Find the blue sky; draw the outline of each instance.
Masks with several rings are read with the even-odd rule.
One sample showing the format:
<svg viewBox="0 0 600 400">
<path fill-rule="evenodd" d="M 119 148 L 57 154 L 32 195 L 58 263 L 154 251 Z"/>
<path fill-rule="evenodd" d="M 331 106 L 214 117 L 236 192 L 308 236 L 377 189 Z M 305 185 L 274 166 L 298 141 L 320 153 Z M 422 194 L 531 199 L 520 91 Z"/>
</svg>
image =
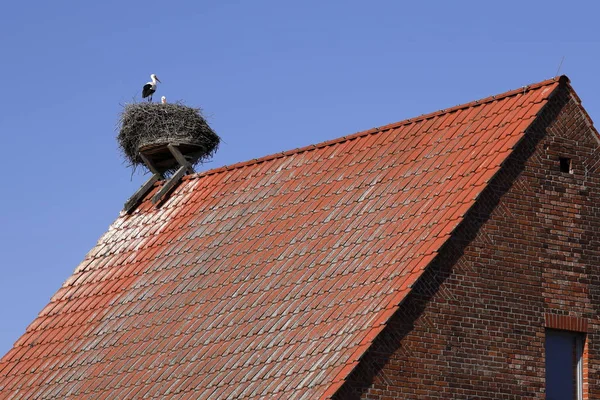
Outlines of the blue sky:
<svg viewBox="0 0 600 400">
<path fill-rule="evenodd" d="M 153 72 L 162 80 L 157 96 L 203 108 L 212 127 L 225 140 L 213 160 L 197 169 L 201 171 L 331 139 L 513 89 L 554 76 L 563 57 L 561 72 L 567 74 L 593 120 L 600 118 L 599 41 L 597 22 L 600 7 L 593 2 L 523 1 L 402 2 L 398 1 L 284 1 L 280 0 L 94 1 L 5 1 L 0 14 L 0 118 L 2 187 L 0 198 L 0 355 L 6 352 L 116 218 L 125 201 L 148 178 L 141 173 L 131 174 L 118 151 L 115 130 L 122 104 L 140 98 L 141 87 Z"/>
</svg>

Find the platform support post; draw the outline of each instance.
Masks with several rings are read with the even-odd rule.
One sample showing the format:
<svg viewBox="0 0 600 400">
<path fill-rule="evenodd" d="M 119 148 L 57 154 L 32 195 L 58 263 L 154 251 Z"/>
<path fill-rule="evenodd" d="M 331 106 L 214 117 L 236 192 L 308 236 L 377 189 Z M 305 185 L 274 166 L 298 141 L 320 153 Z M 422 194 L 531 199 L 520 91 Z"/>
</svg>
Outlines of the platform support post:
<svg viewBox="0 0 600 400">
<path fill-rule="evenodd" d="M 163 180 L 165 181 L 159 189 L 152 197 L 152 203 L 157 207 L 166 199 L 168 195 L 178 184 L 185 175 L 195 173 L 193 166 L 206 152 L 202 146 L 195 145 L 193 146 L 188 143 L 184 143 L 172 142 L 165 145 L 155 146 L 140 149 L 138 154 L 143 163 L 153 175 L 128 199 L 124 206 L 124 211 L 128 213 L 132 212 L 151 190 L 156 182 Z M 169 177 L 166 179 L 164 173 L 178 166 L 177 170 Z"/>
</svg>

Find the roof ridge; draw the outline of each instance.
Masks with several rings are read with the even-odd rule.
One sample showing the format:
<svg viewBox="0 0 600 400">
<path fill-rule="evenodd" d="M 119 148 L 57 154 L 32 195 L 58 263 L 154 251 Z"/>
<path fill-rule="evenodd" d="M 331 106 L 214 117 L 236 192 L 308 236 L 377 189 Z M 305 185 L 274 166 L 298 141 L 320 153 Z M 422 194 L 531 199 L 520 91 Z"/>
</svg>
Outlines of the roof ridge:
<svg viewBox="0 0 600 400">
<path fill-rule="evenodd" d="M 212 175 L 264 162 L 329 146 L 334 144 L 343 143 L 347 141 L 388 130 L 393 129 L 400 126 L 407 125 L 456 111 L 485 104 L 490 102 L 523 93 L 556 83 L 569 83 L 570 81 L 566 75 L 561 75 L 539 82 L 527 85 L 520 88 L 511 90 L 495 95 L 490 96 L 477 100 L 443 109 L 411 118 L 347 135 L 322 142 L 301 147 L 289 150 L 271 154 L 257 158 L 223 166 L 213 169 L 184 176 L 182 180 L 190 180 Z"/>
</svg>

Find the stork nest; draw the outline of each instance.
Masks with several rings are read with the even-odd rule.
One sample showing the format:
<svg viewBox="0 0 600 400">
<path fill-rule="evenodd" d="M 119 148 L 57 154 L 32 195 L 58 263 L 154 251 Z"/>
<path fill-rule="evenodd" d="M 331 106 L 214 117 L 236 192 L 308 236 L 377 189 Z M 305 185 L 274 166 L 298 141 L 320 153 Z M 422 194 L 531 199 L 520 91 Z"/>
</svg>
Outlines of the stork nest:
<svg viewBox="0 0 600 400">
<path fill-rule="evenodd" d="M 140 149 L 176 143 L 182 143 L 188 145 L 197 146 L 202 149 L 200 157 L 196 160 L 196 164 L 205 162 L 213 156 L 217 149 L 221 139 L 210 127 L 203 116 L 201 109 L 189 107 L 181 103 L 170 103 L 166 104 L 147 102 L 125 104 L 120 117 L 120 128 L 117 139 L 124 155 L 134 169 L 138 166 L 145 165 L 140 156 Z"/>
</svg>

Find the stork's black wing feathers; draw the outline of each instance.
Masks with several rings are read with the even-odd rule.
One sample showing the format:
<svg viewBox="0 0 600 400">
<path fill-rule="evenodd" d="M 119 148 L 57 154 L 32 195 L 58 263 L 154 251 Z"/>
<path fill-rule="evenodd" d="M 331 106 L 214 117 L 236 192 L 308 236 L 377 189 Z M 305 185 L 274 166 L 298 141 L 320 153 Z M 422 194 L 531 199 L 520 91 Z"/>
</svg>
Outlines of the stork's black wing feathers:
<svg viewBox="0 0 600 400">
<path fill-rule="evenodd" d="M 151 95 L 155 92 L 155 89 L 153 89 L 151 84 L 149 83 L 148 83 L 143 86 L 142 95 L 142 97 L 145 98 Z"/>
</svg>

